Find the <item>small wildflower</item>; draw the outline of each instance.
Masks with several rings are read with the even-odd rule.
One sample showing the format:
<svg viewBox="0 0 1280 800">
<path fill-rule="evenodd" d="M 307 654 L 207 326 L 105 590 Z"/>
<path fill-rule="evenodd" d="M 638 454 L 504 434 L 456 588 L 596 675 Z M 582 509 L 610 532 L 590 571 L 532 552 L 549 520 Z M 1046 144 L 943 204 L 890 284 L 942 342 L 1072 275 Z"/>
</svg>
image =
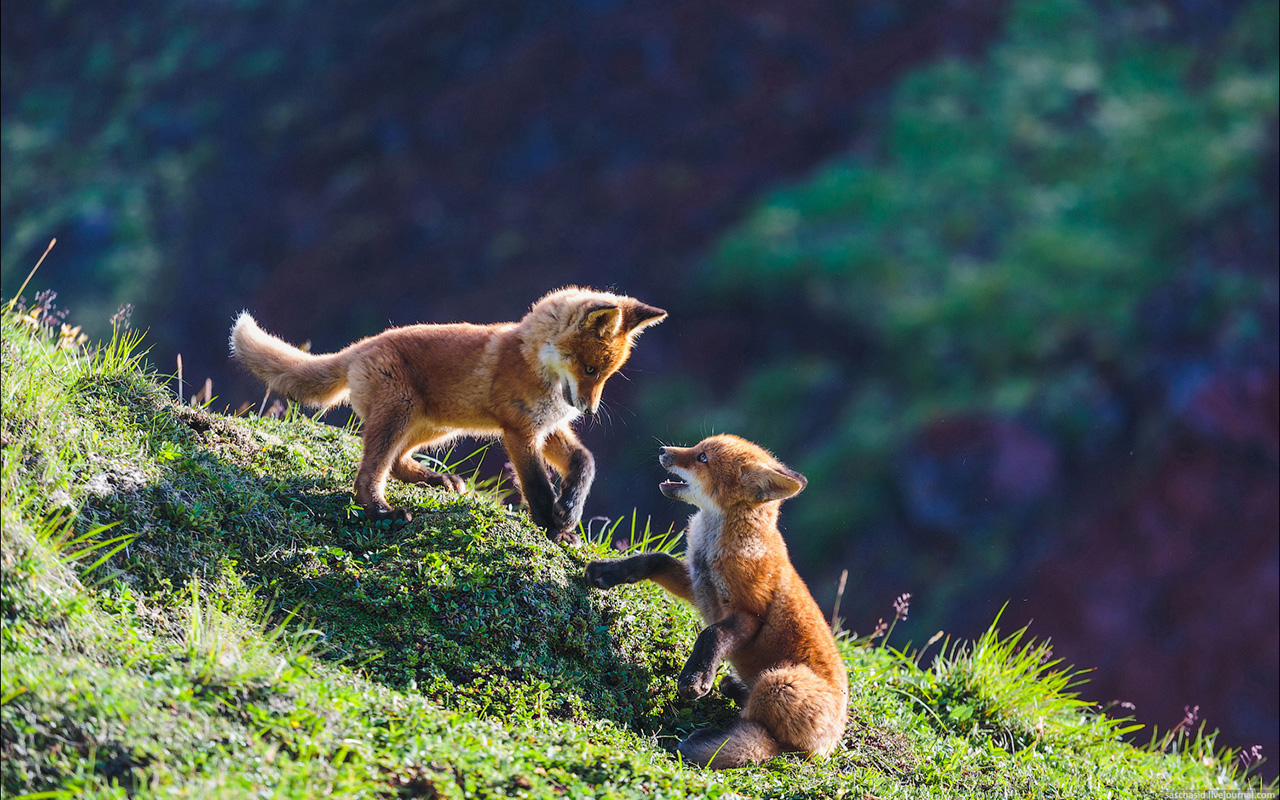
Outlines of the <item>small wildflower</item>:
<svg viewBox="0 0 1280 800">
<path fill-rule="evenodd" d="M 869 638 L 873 640 L 882 636 L 887 632 L 889 626 L 881 617 L 878 621 Z"/>
<path fill-rule="evenodd" d="M 1184 718 L 1178 727 L 1189 728 L 1195 724 L 1198 719 L 1199 705 L 1193 706 L 1184 706 Z"/>
<path fill-rule="evenodd" d="M 1259 744 L 1255 744 L 1247 750 L 1242 749 L 1239 755 L 1239 759 L 1244 767 L 1248 767 L 1256 763 L 1262 759 L 1262 746 Z"/>
<path fill-rule="evenodd" d="M 134 309 L 133 303 L 125 303 L 119 307 L 115 313 L 110 318 L 110 323 L 114 329 L 127 330 L 131 329 L 131 320 Z"/>
<path fill-rule="evenodd" d="M 32 315 L 46 326 L 52 328 L 63 322 L 67 314 L 66 310 L 58 309 L 55 304 L 57 292 L 51 289 L 42 291 L 36 294 L 31 310 Z"/>
<path fill-rule="evenodd" d="M 33 307 L 25 312 L 18 320 L 18 324 L 26 328 L 33 330 L 38 330 L 42 327 L 41 319 L 44 309 L 40 307 Z"/>
<path fill-rule="evenodd" d="M 904 593 L 895 600 L 893 605 L 895 613 L 895 621 L 907 619 L 909 610 L 911 593 Z"/>
<path fill-rule="evenodd" d="M 81 332 L 81 326 L 76 326 L 72 327 L 65 323 L 61 323 L 59 337 L 59 339 L 56 346 L 61 349 L 74 349 L 85 344 L 88 340 L 87 335 Z"/>
<path fill-rule="evenodd" d="M 1184 706 L 1184 717 L 1179 723 L 1169 730 L 1162 741 L 1161 746 L 1162 750 L 1166 749 L 1178 734 L 1185 736 L 1198 719 L 1199 705 L 1193 706 Z"/>
</svg>

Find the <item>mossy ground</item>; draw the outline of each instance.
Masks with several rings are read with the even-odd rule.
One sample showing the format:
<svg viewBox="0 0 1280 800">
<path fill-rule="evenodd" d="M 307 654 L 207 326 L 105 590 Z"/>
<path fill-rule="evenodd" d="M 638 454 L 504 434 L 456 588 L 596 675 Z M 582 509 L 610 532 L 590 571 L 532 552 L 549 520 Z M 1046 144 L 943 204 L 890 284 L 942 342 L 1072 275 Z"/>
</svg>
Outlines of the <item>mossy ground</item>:
<svg viewBox="0 0 1280 800">
<path fill-rule="evenodd" d="M 844 745 L 829 759 L 780 758 L 759 767 L 716 774 L 686 767 L 673 755 L 674 744 L 695 727 L 727 721 L 737 710 L 717 694 L 690 705 L 675 697 L 675 677 L 699 628 L 691 611 L 647 584 L 606 593 L 589 590 L 580 578 L 584 564 L 607 550 L 600 542 L 573 547 L 550 544 L 523 513 L 486 498 L 392 485 L 392 501 L 416 511 L 413 523 L 395 527 L 365 522 L 349 496 L 360 441 L 350 433 L 293 413 L 287 419 L 230 418 L 179 404 L 130 354 L 123 336 L 95 351 L 57 347 L 57 338 L 6 314 L 3 320 L 3 615 L 0 725 L 5 796 L 272 797 L 1162 797 L 1174 789 L 1229 789 L 1249 785 L 1237 753 L 1216 750 L 1209 734 L 1179 730 L 1144 748 L 1123 742 L 1124 725 L 1077 700 L 1043 647 L 991 634 L 974 643 L 947 646 L 931 667 L 887 647 L 844 636 L 839 643 L 850 667 L 851 707 Z"/>
</svg>

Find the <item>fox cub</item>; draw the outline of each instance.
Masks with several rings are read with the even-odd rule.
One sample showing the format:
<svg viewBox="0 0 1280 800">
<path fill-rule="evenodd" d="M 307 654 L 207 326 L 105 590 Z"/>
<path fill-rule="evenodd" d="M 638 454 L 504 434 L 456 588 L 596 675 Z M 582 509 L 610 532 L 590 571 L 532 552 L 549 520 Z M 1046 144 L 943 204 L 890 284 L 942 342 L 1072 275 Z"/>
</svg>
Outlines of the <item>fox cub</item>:
<svg viewBox="0 0 1280 800">
<path fill-rule="evenodd" d="M 323 408 L 348 400 L 363 423 L 363 454 L 355 481 L 355 496 L 370 518 L 412 519 L 407 510 L 391 508 L 384 497 L 387 474 L 405 482 L 429 484 L 460 492 L 465 486 L 461 478 L 428 470 L 411 457 L 421 447 L 441 444 L 459 435 L 502 436 L 533 521 L 557 541 L 572 541 L 595 474 L 594 460 L 570 427 L 580 415 L 596 413 L 605 383 L 628 359 L 636 334 L 666 317 L 666 312 L 629 297 L 570 286 L 543 296 L 519 322 L 491 324 L 423 324 L 389 329 L 331 354 L 310 355 L 263 331 L 246 311 L 237 318 L 231 334 L 231 354 L 275 392 Z M 547 463 L 560 475 L 558 491 L 550 479 Z"/>
<path fill-rule="evenodd" d="M 587 583 L 603 589 L 647 579 L 697 606 L 707 626 L 700 634 L 678 680 L 679 695 L 692 700 L 709 693 L 720 662 L 727 657 L 734 669 L 720 683 L 721 691 L 744 707 L 741 717 L 727 731 L 699 729 L 678 745 L 683 759 L 714 768 L 737 767 L 788 752 L 828 754 L 836 747 L 844 731 L 848 690 L 846 671 L 825 618 L 790 562 L 777 522 L 781 502 L 801 492 L 807 480 L 754 444 L 734 436 L 719 435 L 688 448 L 661 447 L 660 465 L 683 480 L 662 482 L 660 489 L 668 497 L 695 505 L 699 509 L 689 521 L 686 559 L 680 560 L 664 553 L 645 553 L 621 559 L 593 562 L 586 568 Z"/>
</svg>

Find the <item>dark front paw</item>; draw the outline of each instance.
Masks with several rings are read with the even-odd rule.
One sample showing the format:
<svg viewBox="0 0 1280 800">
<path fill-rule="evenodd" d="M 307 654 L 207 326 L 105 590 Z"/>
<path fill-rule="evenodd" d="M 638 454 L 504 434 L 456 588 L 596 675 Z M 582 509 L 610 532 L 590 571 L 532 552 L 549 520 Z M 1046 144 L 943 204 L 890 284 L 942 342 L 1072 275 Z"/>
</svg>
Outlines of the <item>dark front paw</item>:
<svg viewBox="0 0 1280 800">
<path fill-rule="evenodd" d="M 552 509 L 552 525 L 558 530 L 565 530 L 576 529 L 581 519 L 581 512 L 571 506 L 567 506 L 558 500 Z"/>
<path fill-rule="evenodd" d="M 555 531 L 557 530 L 548 530 L 548 536 L 553 542 L 568 544 L 576 544 L 580 542 L 580 538 L 575 527 L 571 527 Z"/>
<path fill-rule="evenodd" d="M 713 686 L 715 673 L 709 670 L 691 670 L 687 668 L 681 674 L 678 681 L 677 690 L 679 695 L 686 700 L 696 700 L 708 694 Z"/>
<path fill-rule="evenodd" d="M 585 576 L 586 582 L 590 585 L 602 589 L 610 589 L 620 584 L 628 582 L 628 570 L 618 561 L 596 561 L 589 564 L 586 569 Z"/>
<path fill-rule="evenodd" d="M 386 506 L 370 506 L 365 509 L 366 516 L 373 521 L 378 521 L 389 520 L 395 523 L 406 523 L 412 521 L 412 514 L 408 511 L 404 509 L 397 509 Z"/>
<path fill-rule="evenodd" d="M 744 706 L 749 695 L 749 690 L 745 683 L 732 673 L 728 673 L 719 681 L 719 687 L 721 694 L 730 699 L 740 706 Z"/>
</svg>

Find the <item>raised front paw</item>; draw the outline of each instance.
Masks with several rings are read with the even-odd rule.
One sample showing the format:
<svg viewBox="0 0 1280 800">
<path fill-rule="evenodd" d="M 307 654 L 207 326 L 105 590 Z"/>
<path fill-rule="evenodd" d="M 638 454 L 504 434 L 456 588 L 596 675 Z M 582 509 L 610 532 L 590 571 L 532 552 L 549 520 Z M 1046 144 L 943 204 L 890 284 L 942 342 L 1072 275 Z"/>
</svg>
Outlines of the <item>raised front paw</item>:
<svg viewBox="0 0 1280 800">
<path fill-rule="evenodd" d="M 589 585 L 602 589 L 610 589 L 620 584 L 628 582 L 628 570 L 624 568 L 620 561 L 605 561 L 594 561 L 586 567 L 585 578 Z"/>
<path fill-rule="evenodd" d="M 713 686 L 715 675 L 714 670 L 692 670 L 687 667 L 679 677 L 677 687 L 678 695 L 687 700 L 695 700 L 708 694 Z"/>
</svg>

